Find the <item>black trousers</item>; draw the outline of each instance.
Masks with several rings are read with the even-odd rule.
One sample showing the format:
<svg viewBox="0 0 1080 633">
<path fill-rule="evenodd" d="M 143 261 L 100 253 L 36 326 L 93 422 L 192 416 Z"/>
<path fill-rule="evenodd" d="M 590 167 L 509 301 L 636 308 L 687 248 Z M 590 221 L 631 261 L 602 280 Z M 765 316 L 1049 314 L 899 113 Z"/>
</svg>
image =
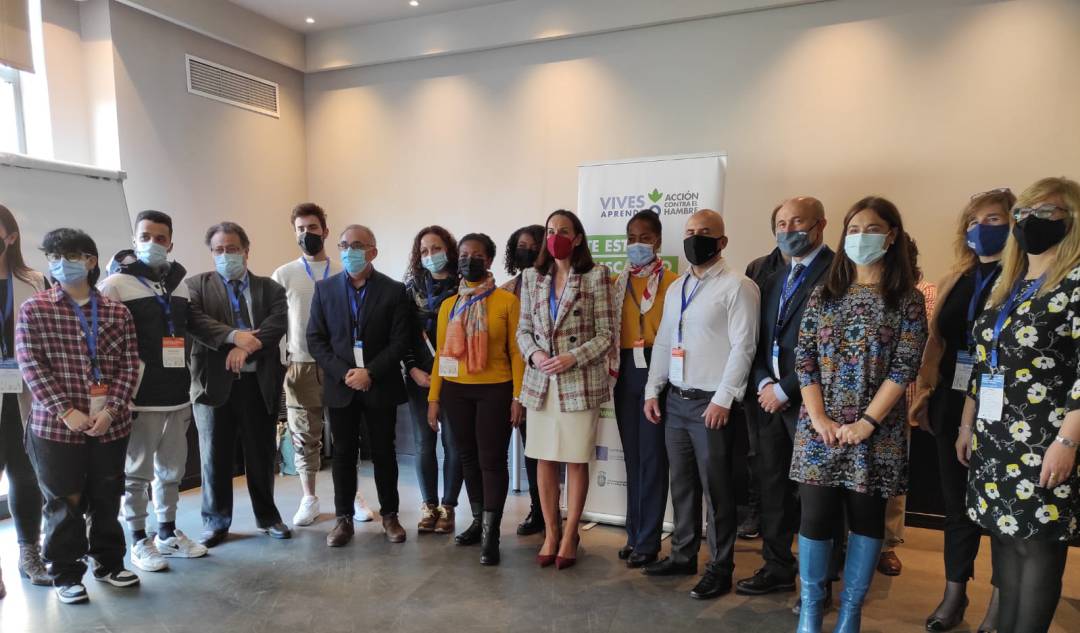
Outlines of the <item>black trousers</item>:
<svg viewBox="0 0 1080 633">
<path fill-rule="evenodd" d="M 537 470 L 538 460 L 525 456 L 524 458 L 527 481 L 528 481 L 531 509 L 534 512 L 538 513 L 542 516 L 542 507 L 540 499 L 537 475 Z M 523 418 L 522 422 L 518 427 L 523 446 L 526 442 L 527 436 L 527 420 Z"/>
<path fill-rule="evenodd" d="M 644 415 L 644 390 L 649 370 L 634 367 L 633 350 L 622 350 L 619 376 L 614 387 L 614 404 L 627 473 L 627 510 L 625 527 L 628 545 L 640 554 L 655 554 L 659 552 L 668 491 L 668 467 L 664 424 L 652 424 Z M 651 359 L 651 349 L 646 349 L 646 360 Z"/>
<path fill-rule="evenodd" d="M 366 395 L 356 391 L 350 404 L 344 407 L 328 407 L 328 415 L 333 443 L 332 477 L 334 484 L 335 509 L 337 517 L 354 517 L 353 506 L 358 484 L 357 469 L 361 438 L 366 438 L 364 444 L 370 449 L 381 515 L 395 514 L 399 511 L 398 478 L 398 468 L 395 445 L 396 421 L 396 406 L 378 407 L 368 405 Z"/>
<path fill-rule="evenodd" d="M 958 427 L 940 429 L 935 436 L 942 494 L 945 510 L 944 537 L 944 559 L 946 579 L 953 582 L 965 582 L 974 577 L 974 565 L 980 546 L 982 529 L 967 516 L 965 497 L 967 489 L 968 469 L 957 460 L 955 445 L 958 433 Z"/>
<path fill-rule="evenodd" d="M 81 444 L 57 442 L 41 438 L 31 432 L 27 434 L 26 448 L 37 475 L 44 501 L 45 535 L 43 549 L 43 557 L 57 587 L 79 583 L 88 568 L 82 558 L 88 555 L 104 569 L 111 572 L 122 569 L 126 546 L 124 533 L 118 519 L 121 498 L 124 493 L 124 469 L 128 437 L 104 443 L 93 437 Z"/>
<path fill-rule="evenodd" d="M 761 511 L 762 488 L 758 474 L 757 461 L 760 454 L 760 430 L 762 419 L 769 415 L 762 410 L 757 400 L 757 392 L 748 388 L 748 392 L 741 403 L 733 403 L 732 415 L 735 415 L 735 408 L 741 409 L 741 414 L 736 418 L 743 420 L 746 426 L 747 438 L 747 506 L 751 515 L 757 515 L 760 519 Z"/>
<path fill-rule="evenodd" d="M 484 511 L 502 514 L 509 487 L 508 450 L 513 428 L 510 423 L 510 410 L 513 399 L 513 383 L 487 384 L 464 384 L 443 380 L 440 403 L 452 427 L 454 440 L 461 460 L 466 489 L 471 503 L 481 503 Z"/>
<path fill-rule="evenodd" d="M 255 373 L 242 373 L 240 378 L 234 381 L 228 402 L 219 408 L 195 403 L 193 411 L 199 436 L 202 483 L 202 516 L 204 527 L 213 530 L 229 530 L 233 516 L 233 483 L 238 438 L 242 449 L 247 486 L 258 528 L 266 528 L 282 521 L 274 500 L 274 468 L 276 457 L 276 431 L 277 411 L 267 412 Z"/>
<path fill-rule="evenodd" d="M 9 479 L 8 505 L 15 523 L 17 538 L 20 545 L 36 545 L 40 541 L 43 502 L 37 479 L 24 445 L 24 429 L 20 415 L 17 396 L 13 394 L 4 394 L 2 408 L 0 408 L 0 476 L 6 471 Z"/>
<path fill-rule="evenodd" d="M 845 518 L 851 532 L 863 536 L 879 540 L 884 538 L 885 522 L 885 511 L 888 499 L 869 494 L 855 492 L 847 489 L 804 484 L 799 484 L 799 490 L 801 505 L 801 519 L 800 532 L 803 536 L 815 540 L 823 540 L 834 539 L 834 547 L 837 534 L 837 523 L 841 524 Z"/>
<path fill-rule="evenodd" d="M 792 552 L 792 545 L 799 523 L 799 502 L 797 496 L 798 487 L 789 477 L 793 449 L 794 421 L 788 422 L 781 413 L 767 413 L 759 408 L 752 425 L 756 422 L 758 440 L 757 453 L 754 464 L 761 490 L 761 517 L 762 553 L 765 569 L 776 576 L 785 579 L 793 579 L 797 573 L 797 562 Z"/>
<path fill-rule="evenodd" d="M 1062 581 L 1069 551 L 1068 542 L 1015 538 L 994 535 L 991 542 L 994 579 L 999 591 L 998 633 L 1044 633 L 1049 629 L 1061 595 Z"/>
</svg>

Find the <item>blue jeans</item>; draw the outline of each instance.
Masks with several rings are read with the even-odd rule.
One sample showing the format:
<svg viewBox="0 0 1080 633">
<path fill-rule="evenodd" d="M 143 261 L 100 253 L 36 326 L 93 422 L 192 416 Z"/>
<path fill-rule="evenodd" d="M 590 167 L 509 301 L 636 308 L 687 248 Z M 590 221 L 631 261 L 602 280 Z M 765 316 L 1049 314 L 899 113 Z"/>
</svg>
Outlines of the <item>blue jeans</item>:
<svg viewBox="0 0 1080 633">
<path fill-rule="evenodd" d="M 438 502 L 438 491 L 439 471 L 436 445 L 439 435 L 427 424 L 428 390 L 417 385 L 410 379 L 406 379 L 410 410 L 414 425 L 415 470 L 424 504 L 434 504 Z M 444 458 L 443 465 L 443 496 L 440 504 L 449 507 L 456 507 L 463 482 L 463 470 L 450 425 L 444 413 L 440 418 L 441 438 Z"/>
</svg>

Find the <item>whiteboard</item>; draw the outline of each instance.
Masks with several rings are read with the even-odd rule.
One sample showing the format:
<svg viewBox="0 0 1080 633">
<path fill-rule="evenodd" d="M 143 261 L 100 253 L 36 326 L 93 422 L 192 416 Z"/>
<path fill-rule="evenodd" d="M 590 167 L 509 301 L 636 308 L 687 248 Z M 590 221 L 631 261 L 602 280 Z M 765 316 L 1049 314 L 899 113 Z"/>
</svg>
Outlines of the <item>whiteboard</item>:
<svg viewBox="0 0 1080 633">
<path fill-rule="evenodd" d="M 69 163 L 49 161 L 13 154 L 0 153 L 0 203 L 8 207 L 15 216 L 20 228 L 22 249 L 27 265 L 39 271 L 47 271 L 47 265 L 40 248 L 43 235 L 53 229 L 65 227 L 82 229 L 93 238 L 98 248 L 102 275 L 113 254 L 122 249 L 132 247 L 132 228 L 123 187 L 125 173 Z"/>
</svg>

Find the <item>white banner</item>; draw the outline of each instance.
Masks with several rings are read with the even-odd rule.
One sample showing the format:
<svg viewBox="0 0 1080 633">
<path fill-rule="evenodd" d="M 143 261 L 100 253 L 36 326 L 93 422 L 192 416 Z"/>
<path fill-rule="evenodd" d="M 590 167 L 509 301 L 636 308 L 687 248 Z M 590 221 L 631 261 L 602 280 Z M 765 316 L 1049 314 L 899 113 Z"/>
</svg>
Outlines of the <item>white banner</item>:
<svg viewBox="0 0 1080 633">
<path fill-rule="evenodd" d="M 580 165 L 577 212 L 584 225 L 594 259 L 618 273 L 625 264 L 626 224 L 637 211 L 651 208 L 660 214 L 663 225 L 662 256 L 667 266 L 678 273 L 686 267 L 682 246 L 684 226 L 689 215 L 703 208 L 710 208 L 722 213 L 722 206 L 727 155 L 719 153 L 633 159 Z M 602 406 L 597 436 L 596 461 L 591 473 L 590 487 L 584 515 L 587 520 L 619 525 L 625 524 L 627 480 L 624 457 L 612 402 Z M 664 529 L 671 530 L 672 511 L 669 498 Z"/>
</svg>

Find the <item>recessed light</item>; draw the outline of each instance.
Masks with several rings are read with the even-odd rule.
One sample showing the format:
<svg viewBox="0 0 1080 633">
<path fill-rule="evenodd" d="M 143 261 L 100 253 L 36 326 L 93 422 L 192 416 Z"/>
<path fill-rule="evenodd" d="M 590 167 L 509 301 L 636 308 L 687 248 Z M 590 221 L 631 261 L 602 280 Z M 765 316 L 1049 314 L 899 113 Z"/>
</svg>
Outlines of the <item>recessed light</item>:
<svg viewBox="0 0 1080 633">
<path fill-rule="evenodd" d="M 409 0 L 409 5 L 413 7 L 418 7 L 420 3 L 419 0 Z"/>
<path fill-rule="evenodd" d="M 313 24 L 315 23 L 315 19 L 311 17 L 307 17 L 304 21 L 308 24 Z"/>
</svg>

